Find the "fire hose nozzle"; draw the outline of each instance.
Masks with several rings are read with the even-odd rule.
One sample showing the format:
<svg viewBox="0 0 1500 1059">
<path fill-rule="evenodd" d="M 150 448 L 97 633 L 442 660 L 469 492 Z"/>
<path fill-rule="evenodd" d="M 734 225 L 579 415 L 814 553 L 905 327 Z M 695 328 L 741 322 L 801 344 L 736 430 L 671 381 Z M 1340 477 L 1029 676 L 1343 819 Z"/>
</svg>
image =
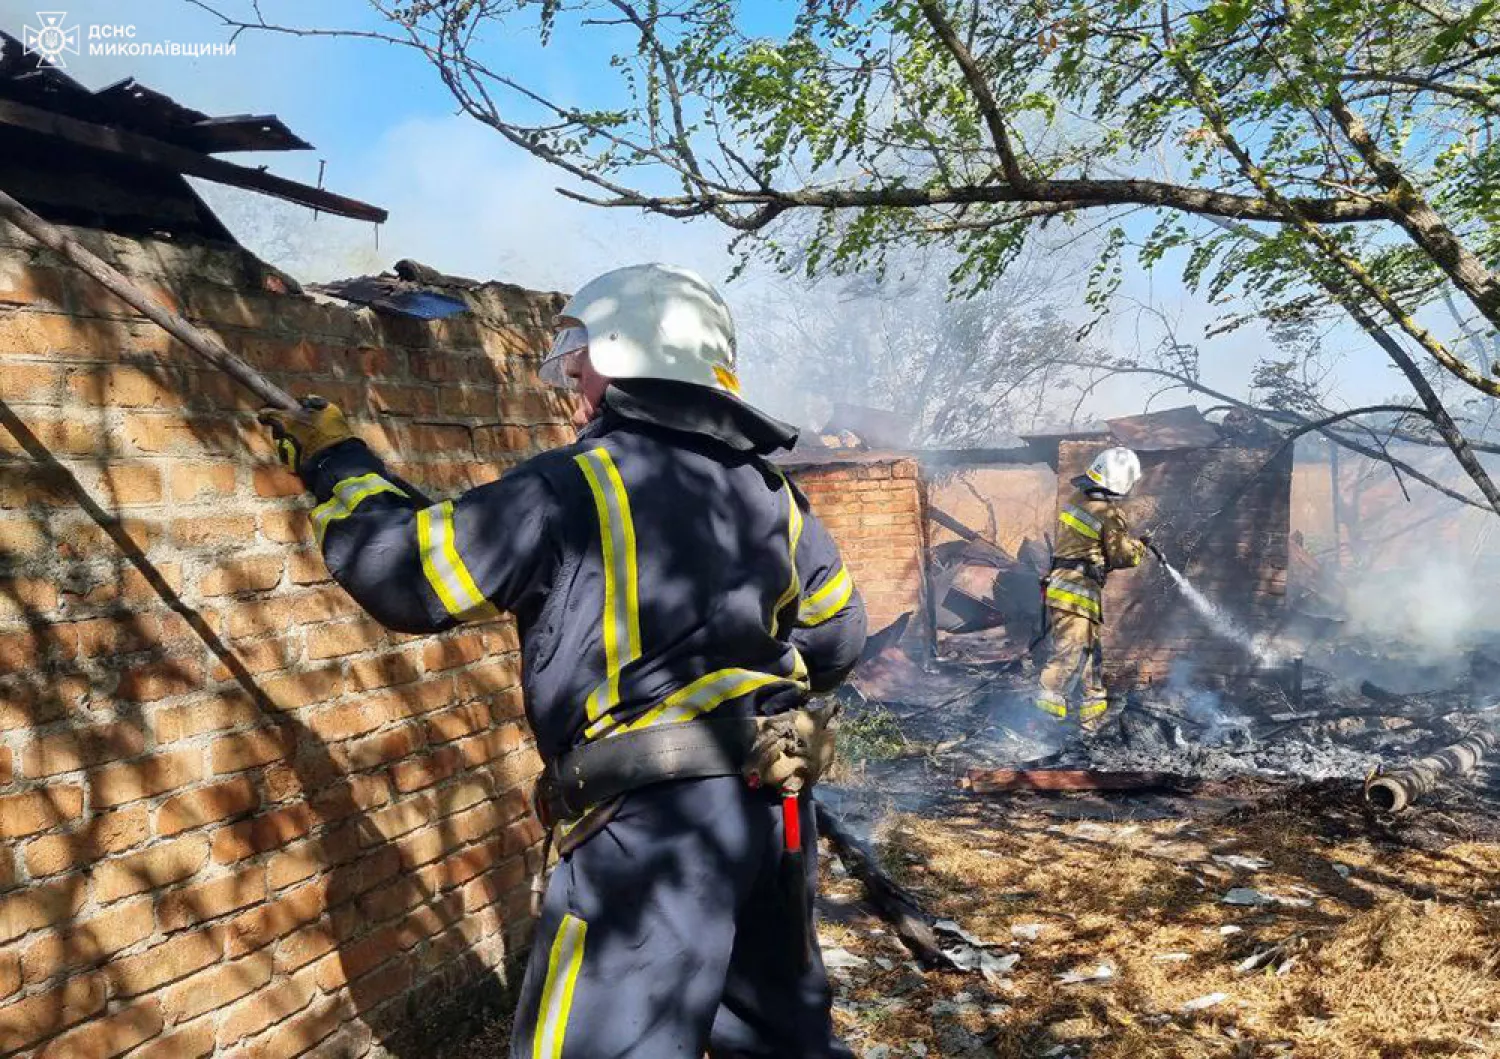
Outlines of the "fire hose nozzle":
<svg viewBox="0 0 1500 1059">
<path fill-rule="evenodd" d="M 1153 542 L 1149 542 L 1146 546 L 1149 552 L 1160 562 L 1164 565 L 1167 565 L 1167 561 L 1163 552 L 1159 546 Z"/>
</svg>

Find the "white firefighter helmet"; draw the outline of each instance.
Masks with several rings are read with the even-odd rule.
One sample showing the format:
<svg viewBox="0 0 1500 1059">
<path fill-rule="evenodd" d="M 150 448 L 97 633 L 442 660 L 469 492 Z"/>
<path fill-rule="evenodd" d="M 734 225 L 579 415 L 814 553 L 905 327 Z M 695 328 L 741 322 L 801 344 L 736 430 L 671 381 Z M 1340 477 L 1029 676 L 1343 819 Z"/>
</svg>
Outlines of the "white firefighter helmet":
<svg viewBox="0 0 1500 1059">
<path fill-rule="evenodd" d="M 653 263 L 619 268 L 592 279 L 573 295 L 559 314 L 559 333 L 541 368 L 544 380 L 560 385 L 567 356 L 586 347 L 594 370 L 609 378 L 660 379 L 691 383 L 738 396 L 739 384 L 735 371 L 735 334 L 729 308 L 715 289 L 700 276 L 688 269 Z"/>
<path fill-rule="evenodd" d="M 1088 469 L 1085 476 L 1093 485 L 1118 496 L 1127 496 L 1141 477 L 1141 465 L 1136 453 L 1128 448 L 1116 446 L 1104 450 L 1095 457 Z"/>
</svg>

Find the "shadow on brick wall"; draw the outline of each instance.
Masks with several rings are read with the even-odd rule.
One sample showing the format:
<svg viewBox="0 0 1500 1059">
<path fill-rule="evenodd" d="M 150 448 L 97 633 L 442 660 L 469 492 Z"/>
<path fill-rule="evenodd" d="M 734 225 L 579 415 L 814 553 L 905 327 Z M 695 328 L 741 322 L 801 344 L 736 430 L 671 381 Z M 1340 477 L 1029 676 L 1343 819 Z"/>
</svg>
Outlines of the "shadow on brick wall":
<svg viewBox="0 0 1500 1059">
<path fill-rule="evenodd" d="M 0 459 L 0 607 L 0 783 L 0 1042 L 0 1055 L 33 1049 L 45 1057 L 154 1040 L 162 1055 L 200 1055 L 245 1045 L 257 1056 L 364 1055 L 375 1043 L 394 1056 L 419 1058 L 507 1000 L 505 982 L 528 936 L 527 881 L 537 865 L 540 832 L 519 791 L 537 764 L 521 737 L 514 636 L 507 623 L 430 640 L 421 661 L 406 639 L 376 639 L 353 605 L 296 551 L 268 586 L 284 585 L 284 608 L 263 598 L 270 575 L 249 563 L 200 562 L 203 545 L 229 559 L 234 541 L 191 536 L 236 529 L 233 512 L 156 523 L 130 515 L 133 505 L 166 503 L 166 483 L 126 473 L 140 461 L 116 462 L 111 384 L 136 388 L 122 398 L 177 412 L 234 400 L 215 376 L 140 357 L 119 370 L 79 369 L 104 380 L 92 421 L 52 418 L 32 429 L 30 411 L 0 401 L 0 423 L 15 443 Z M 444 423 L 436 386 L 451 382 L 459 400 L 518 386 L 480 355 L 461 357 L 460 380 L 440 345 L 483 349 L 483 319 L 433 328 L 395 320 L 358 352 L 375 361 L 397 346 L 428 350 L 407 365 L 411 394 L 356 357 L 333 374 L 315 359 L 287 364 L 284 338 L 255 349 L 253 335 L 224 336 L 269 367 L 308 375 L 281 379 L 296 392 L 325 392 L 357 414 L 384 413 L 388 442 L 445 429 L 468 437 L 468 458 L 396 466 L 422 485 L 459 489 L 535 430 L 487 420 L 483 397 Z M 50 371 L 43 356 L 59 345 L 81 351 L 118 345 L 121 328 L 78 317 L 92 295 L 69 279 L 40 311 L 36 367 L 56 389 L 55 406 L 73 409 L 78 373 Z M 256 456 L 248 415 L 199 419 L 191 414 L 155 424 L 183 436 L 133 442 L 195 457 L 171 464 L 172 500 L 205 452 L 236 461 Z M 286 551 L 309 542 L 305 512 L 274 500 L 296 493 L 264 467 L 253 472 L 263 508 L 251 532 L 286 527 Z M 295 659 L 285 640 L 290 622 L 360 637 L 358 658 Z"/>
</svg>

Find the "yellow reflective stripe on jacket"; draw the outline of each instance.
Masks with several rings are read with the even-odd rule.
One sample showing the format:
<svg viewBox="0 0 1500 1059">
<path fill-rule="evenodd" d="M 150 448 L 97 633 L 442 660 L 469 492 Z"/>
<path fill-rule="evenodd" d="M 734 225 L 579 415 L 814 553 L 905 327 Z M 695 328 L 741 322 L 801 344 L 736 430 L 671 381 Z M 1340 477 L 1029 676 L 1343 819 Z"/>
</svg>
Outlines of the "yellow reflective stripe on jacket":
<svg viewBox="0 0 1500 1059">
<path fill-rule="evenodd" d="M 1047 599 L 1082 607 L 1089 615 L 1102 616 L 1101 599 L 1097 588 L 1089 584 L 1071 580 L 1059 580 L 1055 578 L 1048 582 L 1046 593 Z"/>
<path fill-rule="evenodd" d="M 789 678 L 744 669 L 732 668 L 709 673 L 669 696 L 642 716 L 612 733 L 634 731 L 655 725 L 689 721 L 708 713 L 722 704 L 774 683 L 795 681 Z"/>
<path fill-rule="evenodd" d="M 845 567 L 840 565 L 839 570 L 819 589 L 801 603 L 798 615 L 798 623 L 805 627 L 816 626 L 830 619 L 842 609 L 852 595 L 853 582 Z"/>
<path fill-rule="evenodd" d="M 587 928 L 586 922 L 571 914 L 565 914 L 553 939 L 534 1034 L 532 1052 L 533 1059 L 560 1059 L 563 1053 L 564 1042 L 576 984 L 583 959 Z"/>
<path fill-rule="evenodd" d="M 589 694 L 586 705 L 587 719 L 596 723 L 618 704 L 620 671 L 641 655 L 635 534 L 628 496 L 612 458 L 606 449 L 596 448 L 575 457 L 588 483 L 599 519 L 605 584 L 602 635 L 606 665 L 605 680 Z"/>
<path fill-rule="evenodd" d="M 417 526 L 421 563 L 425 576 L 449 614 L 464 621 L 498 617 L 499 613 L 479 589 L 459 554 L 454 539 L 453 501 L 446 501 L 417 511 Z"/>
<path fill-rule="evenodd" d="M 1066 718 L 1067 710 L 1065 700 L 1053 694 L 1044 692 L 1037 697 L 1035 704 L 1038 709 L 1055 717 Z"/>
<path fill-rule="evenodd" d="M 1087 538 L 1094 540 L 1100 540 L 1103 527 L 1103 522 L 1085 510 L 1070 504 L 1059 513 L 1059 521 Z"/>
<path fill-rule="evenodd" d="M 408 494 L 375 472 L 342 480 L 335 485 L 330 499 L 314 508 L 311 515 L 317 541 L 320 546 L 330 523 L 346 518 L 367 498 L 387 491 L 406 498 Z"/>
<path fill-rule="evenodd" d="M 795 494 L 782 473 L 777 471 L 785 484 L 789 507 L 788 518 L 788 550 L 791 566 L 791 574 L 789 584 L 773 608 L 770 625 L 771 636 L 775 637 L 779 630 L 780 613 L 796 599 L 802 590 L 796 563 L 796 553 L 803 525 L 803 520 Z"/>
<path fill-rule="evenodd" d="M 1108 705 L 1107 699 L 1085 701 L 1082 705 L 1079 710 L 1080 719 L 1086 720 L 1091 719 L 1106 712 Z"/>
</svg>

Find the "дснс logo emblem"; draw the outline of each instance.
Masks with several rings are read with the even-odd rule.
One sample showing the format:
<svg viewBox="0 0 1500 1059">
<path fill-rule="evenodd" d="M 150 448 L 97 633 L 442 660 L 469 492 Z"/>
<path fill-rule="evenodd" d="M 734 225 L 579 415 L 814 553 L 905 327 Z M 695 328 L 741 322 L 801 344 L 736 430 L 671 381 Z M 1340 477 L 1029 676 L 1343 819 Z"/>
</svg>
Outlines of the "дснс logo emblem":
<svg viewBox="0 0 1500 1059">
<path fill-rule="evenodd" d="M 41 29 L 28 25 L 24 27 L 24 46 L 27 54 L 35 54 L 48 64 L 60 68 L 67 68 L 63 58 L 63 52 L 80 53 L 78 27 L 65 28 L 66 12 L 38 12 L 37 17 L 41 23 Z"/>
</svg>

